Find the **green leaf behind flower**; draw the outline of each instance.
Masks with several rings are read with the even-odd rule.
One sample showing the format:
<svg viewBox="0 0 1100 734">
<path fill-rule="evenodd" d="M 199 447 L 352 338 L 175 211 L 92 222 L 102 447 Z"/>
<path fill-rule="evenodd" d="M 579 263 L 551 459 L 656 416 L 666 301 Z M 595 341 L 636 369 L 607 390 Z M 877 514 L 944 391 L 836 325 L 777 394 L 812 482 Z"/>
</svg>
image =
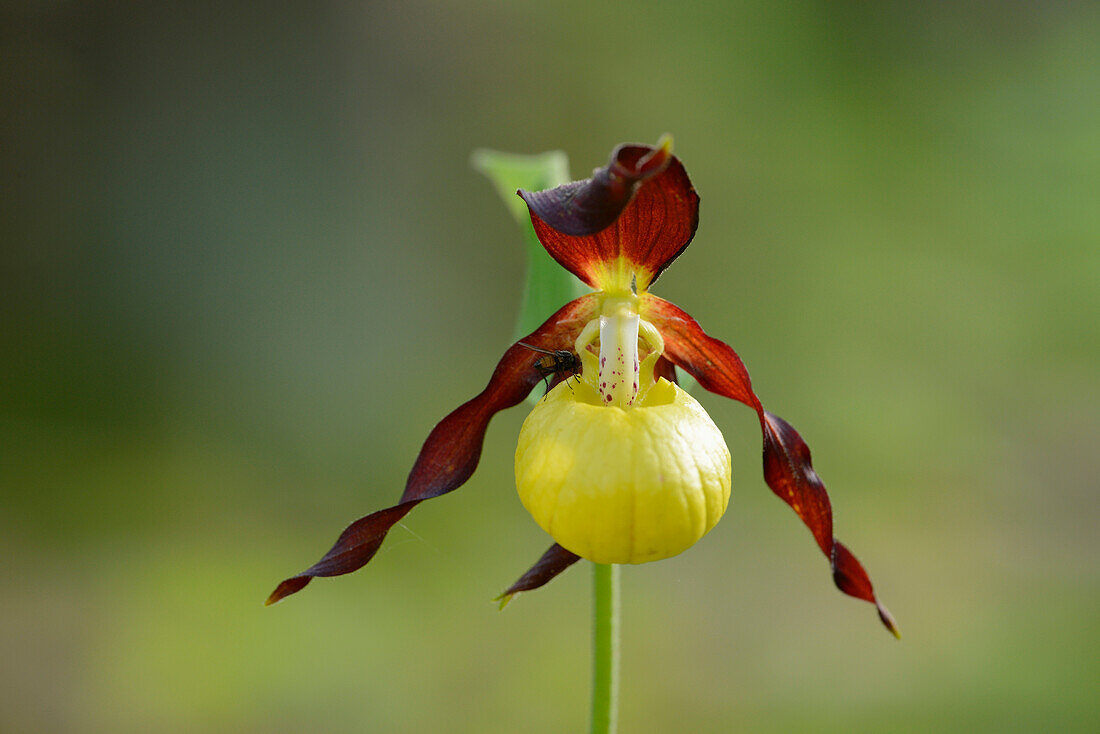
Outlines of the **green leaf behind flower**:
<svg viewBox="0 0 1100 734">
<path fill-rule="evenodd" d="M 568 159 L 563 151 L 552 151 L 536 155 L 517 155 L 479 148 L 471 157 L 472 166 L 489 179 L 523 231 L 527 258 L 527 271 L 523 297 L 515 332 L 517 339 L 536 330 L 545 319 L 566 303 L 590 290 L 551 258 L 535 235 L 526 203 L 516 194 L 517 190 L 539 191 L 556 187 L 569 182 Z"/>
</svg>

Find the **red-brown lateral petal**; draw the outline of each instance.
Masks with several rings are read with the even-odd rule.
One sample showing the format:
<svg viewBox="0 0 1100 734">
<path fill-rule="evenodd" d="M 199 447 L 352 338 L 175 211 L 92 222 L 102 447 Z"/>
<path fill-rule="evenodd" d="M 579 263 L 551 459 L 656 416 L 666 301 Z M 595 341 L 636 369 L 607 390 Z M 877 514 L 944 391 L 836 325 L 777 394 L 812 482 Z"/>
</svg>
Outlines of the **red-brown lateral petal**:
<svg viewBox="0 0 1100 734">
<path fill-rule="evenodd" d="M 546 584 L 578 560 L 581 557 L 554 543 L 525 574 L 496 599 L 500 604 L 501 608 L 507 604 L 515 594 L 536 589 Z"/>
<path fill-rule="evenodd" d="M 645 290 L 687 246 L 694 235 L 698 222 L 698 197 L 680 161 L 669 152 L 667 144 L 659 148 L 643 145 L 622 145 L 615 149 L 607 166 L 595 171 L 592 178 L 540 192 L 519 191 L 529 207 L 538 238 L 554 259 L 589 285 L 600 289 L 601 266 L 623 256 L 638 268 L 638 290 Z"/>
<path fill-rule="evenodd" d="M 694 376 L 705 389 L 742 402 L 757 411 L 763 435 L 763 460 L 764 476 L 769 487 L 795 511 L 813 534 L 818 545 L 830 561 L 835 585 L 845 594 L 874 603 L 885 626 L 897 637 L 898 632 L 892 616 L 876 598 L 870 578 L 856 557 L 834 537 L 830 501 L 824 484 L 813 468 L 810 450 L 796 430 L 784 420 L 764 409 L 752 390 L 748 373 L 739 357 L 728 345 L 707 335 L 692 317 L 672 303 L 648 294 L 643 301 L 642 316 L 653 323 L 661 333 L 665 343 L 665 357 Z"/>
<path fill-rule="evenodd" d="M 445 494 L 461 486 L 473 473 L 479 461 L 486 429 L 491 418 L 499 411 L 520 403 L 543 378 L 535 368 L 531 350 L 517 343 L 508 349 L 499 362 L 486 388 L 476 397 L 465 403 L 443 419 L 428 436 L 410 472 L 404 492 L 398 504 L 357 520 L 342 533 L 332 548 L 315 564 L 305 571 L 282 582 L 265 602 L 271 604 L 304 588 L 313 577 L 335 576 L 353 572 L 367 563 L 378 550 L 389 530 L 420 502 Z M 534 332 L 520 341 L 548 349 L 571 349 L 579 332 L 597 313 L 598 304 L 596 296 L 590 294 L 574 300 L 562 308 Z"/>
</svg>

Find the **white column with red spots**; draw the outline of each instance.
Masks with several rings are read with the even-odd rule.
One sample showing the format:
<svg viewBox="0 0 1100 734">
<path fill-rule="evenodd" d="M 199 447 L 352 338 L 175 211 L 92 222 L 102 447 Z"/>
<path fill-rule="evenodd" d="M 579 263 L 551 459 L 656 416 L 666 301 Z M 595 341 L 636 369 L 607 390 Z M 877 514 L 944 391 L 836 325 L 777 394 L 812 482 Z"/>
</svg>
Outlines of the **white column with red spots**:
<svg viewBox="0 0 1100 734">
<path fill-rule="evenodd" d="M 608 406 L 627 408 L 633 404 L 638 392 L 639 372 L 638 347 L 639 329 L 639 316 L 634 298 L 610 298 L 604 304 L 600 318 L 600 346 L 598 380 L 598 387 L 603 403 Z"/>
</svg>

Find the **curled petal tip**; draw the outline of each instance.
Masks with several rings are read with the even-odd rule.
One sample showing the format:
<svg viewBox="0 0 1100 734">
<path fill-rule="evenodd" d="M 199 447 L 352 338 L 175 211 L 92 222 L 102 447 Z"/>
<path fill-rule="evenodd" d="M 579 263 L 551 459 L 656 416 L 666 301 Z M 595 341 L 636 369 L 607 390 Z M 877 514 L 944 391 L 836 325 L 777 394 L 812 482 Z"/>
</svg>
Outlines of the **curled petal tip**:
<svg viewBox="0 0 1100 734">
<path fill-rule="evenodd" d="M 637 173 L 649 177 L 662 170 L 668 165 L 672 158 L 673 139 L 671 134 L 665 133 L 660 137 L 652 150 L 637 161 L 636 166 Z"/>
<path fill-rule="evenodd" d="M 278 586 L 265 601 L 265 606 L 270 606 L 278 602 L 284 598 L 297 592 L 303 588 L 311 581 L 311 577 L 307 576 L 297 576 L 285 580 L 281 583 Z"/>
<path fill-rule="evenodd" d="M 657 144 L 639 157 L 635 157 L 639 151 L 649 146 L 622 145 L 616 148 L 612 155 L 610 168 L 617 175 L 635 182 L 644 181 L 660 173 L 668 166 L 672 159 L 672 136 L 666 133 L 658 140 Z"/>
<path fill-rule="evenodd" d="M 891 613 L 880 603 L 876 603 L 877 610 L 881 621 L 892 634 L 899 640 L 901 639 L 901 634 Z"/>
</svg>

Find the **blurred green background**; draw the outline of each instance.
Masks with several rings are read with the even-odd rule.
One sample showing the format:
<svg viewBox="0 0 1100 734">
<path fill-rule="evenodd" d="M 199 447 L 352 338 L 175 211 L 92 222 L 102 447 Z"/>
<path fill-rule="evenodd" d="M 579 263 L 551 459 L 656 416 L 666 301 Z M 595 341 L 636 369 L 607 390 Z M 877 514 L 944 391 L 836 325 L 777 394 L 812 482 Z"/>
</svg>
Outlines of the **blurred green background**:
<svg viewBox="0 0 1100 734">
<path fill-rule="evenodd" d="M 733 402 L 699 395 L 727 437 L 734 459 L 734 499 L 722 524 L 682 557 L 624 570 L 622 732 L 1031 732 L 1100 731 L 1100 451 L 1100 12 L 1094 3 L 527 3 L 413 1 L 297 4 L 5 2 L 0 17 L 0 304 L 0 554 L 0 731 L 11 732 L 583 731 L 588 711 L 590 569 L 581 565 L 499 613 L 491 601 L 550 544 L 516 500 L 510 464 L 523 406 L 494 419 L 478 474 L 460 491 L 422 506 L 395 530 L 370 567 L 265 609 L 261 603 L 278 581 L 314 562 L 348 521 L 394 502 L 423 439 L 438 418 L 480 390 L 511 336 L 523 270 L 521 235 L 490 185 L 467 164 L 478 146 L 527 153 L 563 148 L 578 179 L 605 162 L 613 145 L 671 134 L 703 202 L 696 240 L 655 288 L 741 352 L 764 404 L 801 430 L 832 493 L 838 534 L 864 562 L 905 635 L 899 644 L 881 629 L 870 606 L 837 593 L 810 534 L 762 482 L 756 416 Z"/>
</svg>

